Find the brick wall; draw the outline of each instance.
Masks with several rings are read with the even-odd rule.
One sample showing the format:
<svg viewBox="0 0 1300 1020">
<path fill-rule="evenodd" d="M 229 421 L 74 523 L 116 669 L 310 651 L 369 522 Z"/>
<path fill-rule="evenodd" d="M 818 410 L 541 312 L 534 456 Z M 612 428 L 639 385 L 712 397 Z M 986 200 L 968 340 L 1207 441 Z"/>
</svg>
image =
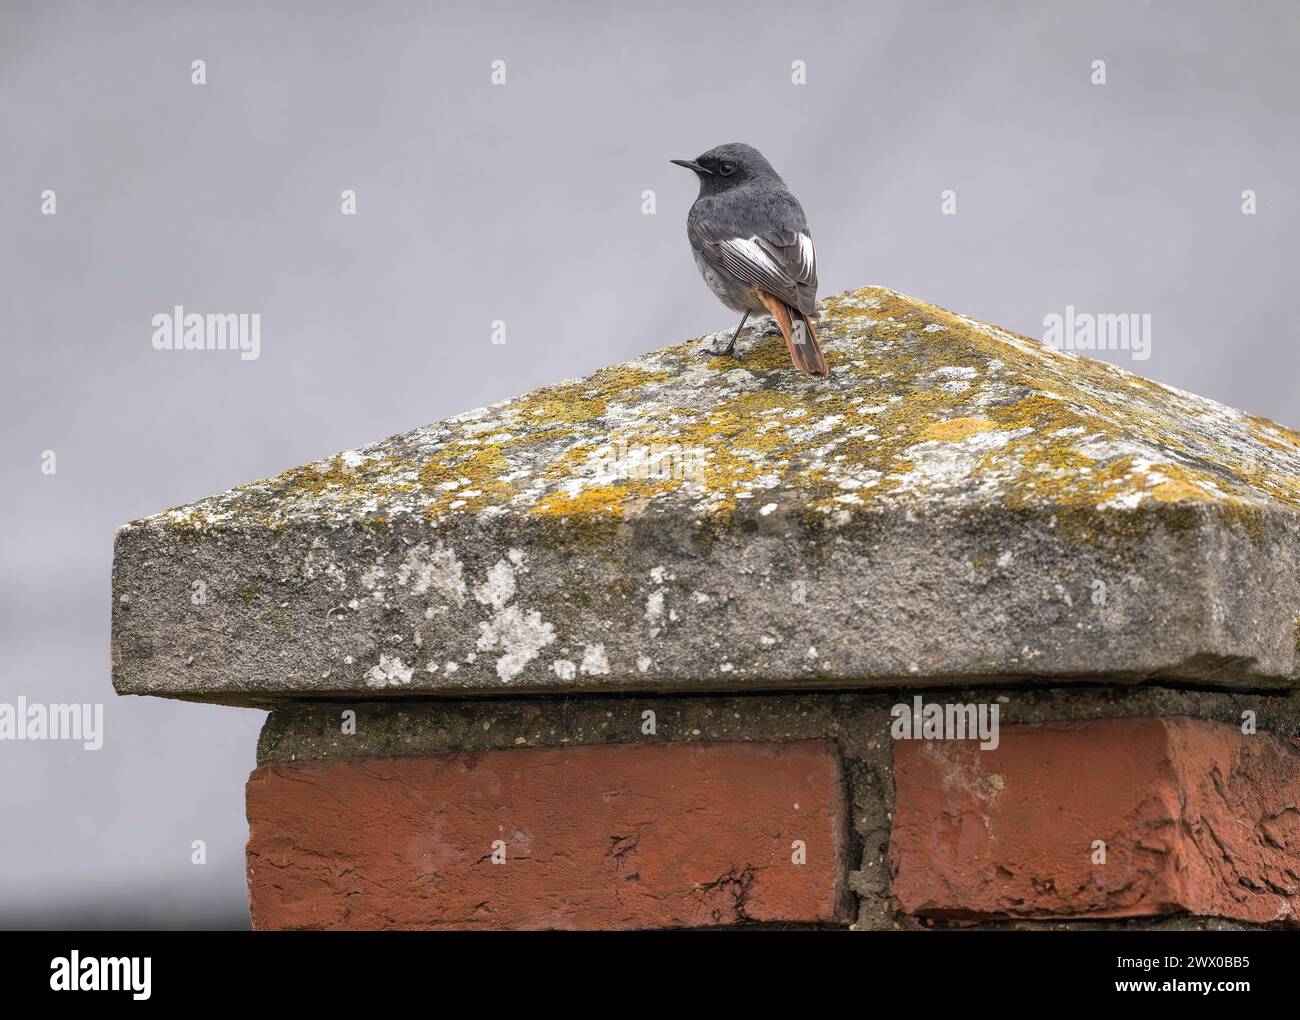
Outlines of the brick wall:
<svg viewBox="0 0 1300 1020">
<path fill-rule="evenodd" d="M 248 871 L 253 920 L 258 928 L 640 928 L 759 924 L 906 927 L 979 923 L 1040 926 L 1129 919 L 1143 926 L 1294 925 L 1300 903 L 1300 749 L 1292 741 L 1221 720 L 1247 711 L 1289 729 L 1297 715 L 1295 698 L 1145 691 L 1103 698 L 1085 693 L 972 693 L 1002 700 L 1009 719 L 992 748 L 957 740 L 894 740 L 889 732 L 891 697 L 868 694 L 334 706 L 301 706 L 273 714 L 260 744 L 261 763 L 248 783 Z M 1044 704 L 1066 717 L 1094 715 L 1104 699 L 1111 717 L 1041 720 Z M 1138 714 L 1157 705 L 1203 716 Z"/>
</svg>

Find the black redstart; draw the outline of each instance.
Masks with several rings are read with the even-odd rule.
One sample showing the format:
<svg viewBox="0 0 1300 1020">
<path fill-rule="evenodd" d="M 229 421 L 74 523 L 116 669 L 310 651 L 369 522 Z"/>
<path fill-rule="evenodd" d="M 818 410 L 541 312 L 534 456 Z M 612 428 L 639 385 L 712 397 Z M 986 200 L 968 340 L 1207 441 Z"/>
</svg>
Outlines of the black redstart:
<svg viewBox="0 0 1300 1020">
<path fill-rule="evenodd" d="M 826 378 L 829 369 L 817 341 L 811 316 L 815 307 L 817 280 L 814 247 L 802 208 L 763 154 L 742 142 L 720 145 L 692 160 L 670 160 L 697 174 L 701 190 L 688 215 L 688 236 L 697 265 L 709 287 L 726 306 L 745 314 L 725 349 L 714 353 L 730 354 L 750 313 L 770 313 L 781 331 L 794 365 L 809 375 Z"/>
</svg>

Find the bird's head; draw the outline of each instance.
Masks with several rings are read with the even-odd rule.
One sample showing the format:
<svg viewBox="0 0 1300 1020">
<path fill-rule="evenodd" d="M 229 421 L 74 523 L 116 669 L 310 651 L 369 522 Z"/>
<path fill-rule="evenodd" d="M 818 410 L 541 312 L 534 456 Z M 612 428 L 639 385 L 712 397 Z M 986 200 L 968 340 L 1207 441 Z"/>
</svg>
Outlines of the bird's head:
<svg viewBox="0 0 1300 1020">
<path fill-rule="evenodd" d="M 693 171 L 700 180 L 700 195 L 713 194 L 728 190 L 750 180 L 765 179 L 780 182 L 780 178 L 765 157 L 756 149 L 744 143 L 728 143 L 714 148 L 702 154 L 693 160 L 670 160 L 675 164 Z"/>
</svg>

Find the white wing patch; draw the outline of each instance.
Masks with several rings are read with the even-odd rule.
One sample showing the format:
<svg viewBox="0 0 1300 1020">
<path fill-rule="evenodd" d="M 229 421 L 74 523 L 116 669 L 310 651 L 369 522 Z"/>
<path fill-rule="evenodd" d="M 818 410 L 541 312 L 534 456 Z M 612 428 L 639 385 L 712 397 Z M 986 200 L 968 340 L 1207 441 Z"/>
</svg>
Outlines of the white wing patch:
<svg viewBox="0 0 1300 1020">
<path fill-rule="evenodd" d="M 763 272 L 781 279 L 787 275 L 785 269 L 759 244 L 756 235 L 746 239 L 736 238 L 721 243 L 720 247 L 752 266 L 759 268 Z"/>
<path fill-rule="evenodd" d="M 718 247 L 724 263 L 729 265 L 743 277 L 755 281 L 764 277 L 777 281 L 784 281 L 787 286 L 812 280 L 815 276 L 815 251 L 811 237 L 804 232 L 797 235 L 797 253 L 792 261 L 786 263 L 773 256 L 771 249 L 757 235 L 746 238 L 734 238 L 719 243 Z"/>
<path fill-rule="evenodd" d="M 799 280 L 806 280 L 811 278 L 815 271 L 815 250 L 811 236 L 801 232 L 798 237 L 800 264 Z"/>
</svg>

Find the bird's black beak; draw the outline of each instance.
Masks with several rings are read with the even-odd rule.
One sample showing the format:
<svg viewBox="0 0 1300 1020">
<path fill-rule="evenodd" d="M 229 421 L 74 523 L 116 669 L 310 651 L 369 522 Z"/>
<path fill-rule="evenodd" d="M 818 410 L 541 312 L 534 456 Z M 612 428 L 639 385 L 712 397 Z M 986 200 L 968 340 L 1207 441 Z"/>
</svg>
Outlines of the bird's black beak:
<svg viewBox="0 0 1300 1020">
<path fill-rule="evenodd" d="M 711 176 L 712 172 L 699 164 L 698 162 L 690 160 L 682 160 L 674 159 L 669 162 L 693 171 L 698 174 Z"/>
</svg>

